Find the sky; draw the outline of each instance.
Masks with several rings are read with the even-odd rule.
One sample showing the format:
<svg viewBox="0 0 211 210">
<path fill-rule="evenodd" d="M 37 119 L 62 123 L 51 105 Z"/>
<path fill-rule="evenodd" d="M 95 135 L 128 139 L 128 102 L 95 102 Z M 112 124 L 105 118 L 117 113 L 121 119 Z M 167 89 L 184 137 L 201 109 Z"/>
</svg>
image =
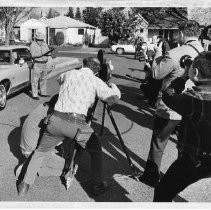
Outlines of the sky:
<svg viewBox="0 0 211 210">
<path fill-rule="evenodd" d="M 176 7 L 181 6 L 185 7 L 190 6 L 198 7 L 197 6 L 207 7 L 205 6 L 211 6 L 211 1 L 209 0 L 156 0 L 34 0 L 36 1 L 28 0 L 0 0 L 0 6 L 11 6 L 38 7 L 57 7 L 58 5 L 61 7 L 66 7 L 66 8 L 70 6 L 79 7 L 85 7 L 89 6 L 94 7 L 120 7 L 118 6 L 125 7 L 160 7 L 160 6 L 164 7 L 168 6 L 169 7 L 175 6 Z"/>
</svg>

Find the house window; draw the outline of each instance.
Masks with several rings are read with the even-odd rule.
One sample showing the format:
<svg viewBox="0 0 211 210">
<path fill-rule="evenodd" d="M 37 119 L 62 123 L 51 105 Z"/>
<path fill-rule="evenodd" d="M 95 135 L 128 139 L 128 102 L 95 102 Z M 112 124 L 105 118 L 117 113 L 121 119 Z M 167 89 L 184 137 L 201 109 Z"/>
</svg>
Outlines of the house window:
<svg viewBox="0 0 211 210">
<path fill-rule="evenodd" d="M 78 29 L 78 35 L 84 35 L 84 29 Z"/>
<path fill-rule="evenodd" d="M 55 34 L 55 28 L 50 28 L 50 33 L 49 31 L 50 35 L 49 33 L 50 39 L 50 44 L 55 44 L 55 36 L 56 32 Z"/>
</svg>

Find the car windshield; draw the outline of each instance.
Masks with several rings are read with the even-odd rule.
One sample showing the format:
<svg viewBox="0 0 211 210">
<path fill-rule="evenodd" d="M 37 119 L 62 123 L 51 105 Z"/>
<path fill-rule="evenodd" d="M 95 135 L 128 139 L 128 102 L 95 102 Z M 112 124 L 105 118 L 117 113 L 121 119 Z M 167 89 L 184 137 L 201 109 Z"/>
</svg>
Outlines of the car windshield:
<svg viewBox="0 0 211 210">
<path fill-rule="evenodd" d="M 6 64 L 10 63 L 10 51 L 8 50 L 0 50 L 0 64 Z"/>
</svg>

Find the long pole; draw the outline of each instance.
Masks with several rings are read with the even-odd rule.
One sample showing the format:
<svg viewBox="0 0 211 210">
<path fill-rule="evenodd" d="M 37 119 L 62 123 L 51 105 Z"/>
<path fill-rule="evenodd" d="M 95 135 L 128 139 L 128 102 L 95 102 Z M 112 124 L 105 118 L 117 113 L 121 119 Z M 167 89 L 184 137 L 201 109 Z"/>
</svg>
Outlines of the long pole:
<svg viewBox="0 0 211 210">
<path fill-rule="evenodd" d="M 120 133 L 118 128 L 114 119 L 111 111 L 109 106 L 107 104 L 107 108 L 106 106 L 108 114 L 111 120 L 117 134 L 123 149 L 128 161 L 130 166 L 134 173 L 134 177 L 135 175 L 136 174 L 137 174 L 136 168 L 134 164 L 132 162 L 130 157 L 128 153 L 128 151 L 125 145 Z"/>
</svg>

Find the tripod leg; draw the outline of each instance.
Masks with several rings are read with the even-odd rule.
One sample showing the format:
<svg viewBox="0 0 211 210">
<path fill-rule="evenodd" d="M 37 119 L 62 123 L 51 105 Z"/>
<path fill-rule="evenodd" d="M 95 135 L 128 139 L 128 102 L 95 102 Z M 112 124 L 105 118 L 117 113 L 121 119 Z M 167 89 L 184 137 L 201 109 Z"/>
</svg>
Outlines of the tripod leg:
<svg viewBox="0 0 211 210">
<path fill-rule="evenodd" d="M 104 125 L 105 117 L 106 103 L 103 103 L 103 111 L 102 120 L 101 127 L 100 136 L 104 135 L 103 134 Z"/>
<path fill-rule="evenodd" d="M 86 120 L 86 121 L 88 124 L 91 123 L 91 122 L 93 118 L 94 114 L 98 101 L 98 99 L 96 98 L 93 106 L 89 111 L 88 109 L 88 114 Z"/>
<path fill-rule="evenodd" d="M 139 175 L 134 164 L 133 164 L 129 155 L 126 147 L 119 131 L 114 119 L 111 111 L 109 106 L 107 106 L 107 111 L 110 118 L 117 134 L 123 149 L 128 161 L 131 168 L 133 172 L 133 175 L 132 175 L 134 179 L 135 177 L 136 181 Z"/>
</svg>

